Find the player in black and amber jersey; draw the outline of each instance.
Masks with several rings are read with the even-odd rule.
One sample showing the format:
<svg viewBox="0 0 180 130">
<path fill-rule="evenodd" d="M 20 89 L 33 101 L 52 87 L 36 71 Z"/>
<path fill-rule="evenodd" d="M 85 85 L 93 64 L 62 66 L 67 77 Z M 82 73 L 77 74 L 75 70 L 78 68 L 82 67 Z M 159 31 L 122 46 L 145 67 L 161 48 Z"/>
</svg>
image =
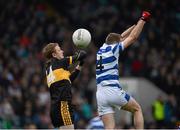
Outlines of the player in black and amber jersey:
<svg viewBox="0 0 180 130">
<path fill-rule="evenodd" d="M 57 43 L 50 43 L 44 47 L 43 50 L 43 54 L 46 59 L 46 69 L 47 83 L 49 88 L 51 99 L 51 110 L 50 114 L 53 126 L 57 128 L 57 127 L 62 128 L 73 129 L 74 127 L 73 121 L 74 123 L 73 114 L 73 108 L 71 102 L 72 98 L 71 87 L 71 82 L 76 78 L 80 71 L 85 57 L 86 57 L 86 52 L 84 51 L 79 51 L 76 55 L 67 57 L 64 57 L 63 51 Z M 71 73 L 68 69 L 69 65 L 70 65 L 76 62 L 76 61 L 80 61 L 80 64 L 76 66 L 75 70 Z"/>
</svg>

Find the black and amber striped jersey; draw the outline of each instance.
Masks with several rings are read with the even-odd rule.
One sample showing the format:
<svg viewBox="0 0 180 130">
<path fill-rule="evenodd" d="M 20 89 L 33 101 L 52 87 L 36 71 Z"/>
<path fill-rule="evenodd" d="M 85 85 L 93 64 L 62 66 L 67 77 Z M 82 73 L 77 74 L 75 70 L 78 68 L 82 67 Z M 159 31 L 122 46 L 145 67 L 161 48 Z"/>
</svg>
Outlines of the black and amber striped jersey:
<svg viewBox="0 0 180 130">
<path fill-rule="evenodd" d="M 50 63 L 46 68 L 46 72 L 47 80 L 48 87 L 51 87 L 54 83 L 58 84 L 57 83 L 63 80 L 67 80 L 67 81 L 71 82 L 70 80 L 70 76 L 71 74 L 69 70 L 68 69 L 69 65 L 73 64 L 72 63 L 72 56 L 65 58 L 58 60 L 60 59 L 53 58 Z"/>
<path fill-rule="evenodd" d="M 68 70 L 69 64 L 70 66 L 73 62 L 73 57 L 71 56 L 58 60 L 60 59 L 53 58 L 49 64 L 47 65 L 46 70 L 47 83 L 49 88 L 52 101 L 52 103 L 61 100 L 71 100 L 71 80 L 73 80 L 73 78 L 76 78 L 79 72 L 80 71 L 76 69 L 71 75 L 70 71 Z"/>
<path fill-rule="evenodd" d="M 76 78 L 80 71 L 81 70 L 75 69 L 71 74 L 70 71 L 68 69 L 70 65 L 76 62 L 77 61 L 82 61 L 86 56 L 86 52 L 80 51 L 80 52 L 73 56 L 66 57 L 61 59 L 52 58 L 51 61 L 46 64 L 46 70 L 47 84 L 49 88 L 52 101 L 52 102 L 56 101 L 65 100 L 71 100 L 71 82 Z"/>
</svg>

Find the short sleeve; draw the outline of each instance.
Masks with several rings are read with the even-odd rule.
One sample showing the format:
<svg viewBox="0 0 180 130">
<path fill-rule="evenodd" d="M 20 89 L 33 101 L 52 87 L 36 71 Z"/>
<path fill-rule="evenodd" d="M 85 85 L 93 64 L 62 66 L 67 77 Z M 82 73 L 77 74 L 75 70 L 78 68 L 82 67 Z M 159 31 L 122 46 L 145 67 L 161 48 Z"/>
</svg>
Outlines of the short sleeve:
<svg viewBox="0 0 180 130">
<path fill-rule="evenodd" d="M 64 59 L 67 66 L 71 65 L 72 63 L 72 56 L 69 56 Z"/>
<path fill-rule="evenodd" d="M 121 53 L 124 49 L 124 47 L 123 42 L 121 42 L 117 43 L 113 48 L 112 51 L 114 54 L 119 53 Z"/>
<path fill-rule="evenodd" d="M 123 51 L 124 49 L 124 44 L 125 43 L 121 42 L 119 44 L 119 52 Z"/>
<path fill-rule="evenodd" d="M 66 57 L 62 59 L 59 59 L 61 60 L 56 59 L 53 64 L 55 68 L 60 68 L 58 67 L 66 68 L 70 67 L 68 66 L 72 64 L 72 56 L 68 56 L 70 57 Z"/>
</svg>

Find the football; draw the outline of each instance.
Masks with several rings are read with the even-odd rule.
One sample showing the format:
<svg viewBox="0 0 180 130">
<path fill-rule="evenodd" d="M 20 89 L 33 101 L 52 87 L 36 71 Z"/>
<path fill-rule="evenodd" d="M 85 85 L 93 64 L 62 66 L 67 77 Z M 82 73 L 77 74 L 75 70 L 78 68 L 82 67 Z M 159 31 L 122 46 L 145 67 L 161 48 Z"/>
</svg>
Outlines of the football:
<svg viewBox="0 0 180 130">
<path fill-rule="evenodd" d="M 86 29 L 80 28 L 81 29 L 77 29 L 76 32 L 75 30 L 72 36 L 73 43 L 79 48 L 86 48 L 89 44 L 91 41 L 91 36 L 90 32 Z"/>
</svg>

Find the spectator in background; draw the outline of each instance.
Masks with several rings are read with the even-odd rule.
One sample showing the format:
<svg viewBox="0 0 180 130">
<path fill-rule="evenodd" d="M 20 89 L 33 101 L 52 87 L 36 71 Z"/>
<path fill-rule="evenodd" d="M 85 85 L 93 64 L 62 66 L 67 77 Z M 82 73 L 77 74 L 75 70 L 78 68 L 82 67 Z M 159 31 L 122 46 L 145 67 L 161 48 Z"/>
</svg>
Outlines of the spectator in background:
<svg viewBox="0 0 180 130">
<path fill-rule="evenodd" d="M 156 123 L 157 128 L 164 128 L 165 124 L 164 125 L 165 117 L 165 112 L 164 114 L 165 110 L 164 109 L 165 107 L 163 98 L 160 96 L 158 96 L 158 97 L 154 102 L 152 105 L 152 114 L 154 119 Z"/>
</svg>

